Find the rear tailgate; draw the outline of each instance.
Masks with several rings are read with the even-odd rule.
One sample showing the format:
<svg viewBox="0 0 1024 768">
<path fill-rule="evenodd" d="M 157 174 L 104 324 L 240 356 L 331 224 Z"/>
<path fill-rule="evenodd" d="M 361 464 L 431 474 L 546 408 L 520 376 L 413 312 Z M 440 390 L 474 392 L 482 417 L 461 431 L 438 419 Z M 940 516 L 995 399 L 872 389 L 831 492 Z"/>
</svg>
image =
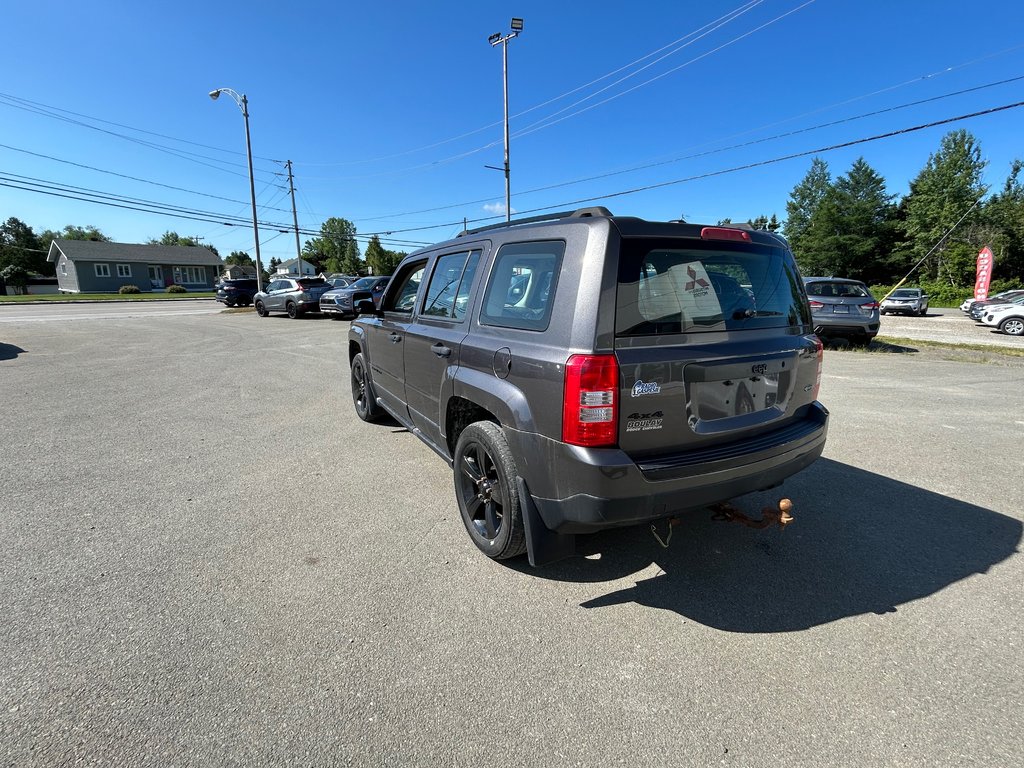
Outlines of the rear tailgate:
<svg viewBox="0 0 1024 768">
<path fill-rule="evenodd" d="M 816 340 L 809 334 L 809 311 L 792 258 L 784 248 L 736 240 L 687 238 L 624 238 L 622 242 L 616 318 L 616 356 L 620 373 L 618 445 L 634 459 L 701 449 L 764 433 L 805 417 L 807 406 L 814 401 L 818 364 Z"/>
</svg>

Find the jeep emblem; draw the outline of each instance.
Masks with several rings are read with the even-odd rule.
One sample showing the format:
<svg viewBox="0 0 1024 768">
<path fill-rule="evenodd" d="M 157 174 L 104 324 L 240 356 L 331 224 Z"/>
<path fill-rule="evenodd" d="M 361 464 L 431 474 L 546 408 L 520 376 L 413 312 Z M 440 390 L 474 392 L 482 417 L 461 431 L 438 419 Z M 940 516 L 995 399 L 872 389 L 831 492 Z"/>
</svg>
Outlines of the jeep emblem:
<svg viewBox="0 0 1024 768">
<path fill-rule="evenodd" d="M 756 364 L 752 366 L 752 372 L 756 375 L 764 375 L 768 369 L 768 365 L 761 363 L 763 364 Z"/>
<path fill-rule="evenodd" d="M 641 380 L 637 380 L 634 385 L 631 394 L 632 397 L 636 397 L 644 395 L 661 393 L 660 387 L 657 382 L 652 382 L 646 383 Z"/>
</svg>

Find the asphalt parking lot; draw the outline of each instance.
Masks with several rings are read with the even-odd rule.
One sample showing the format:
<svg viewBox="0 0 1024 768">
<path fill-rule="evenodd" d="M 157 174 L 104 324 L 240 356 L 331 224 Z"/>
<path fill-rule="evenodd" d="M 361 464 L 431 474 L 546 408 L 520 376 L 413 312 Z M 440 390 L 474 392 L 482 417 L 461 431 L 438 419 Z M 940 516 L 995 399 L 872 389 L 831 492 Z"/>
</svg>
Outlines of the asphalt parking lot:
<svg viewBox="0 0 1024 768">
<path fill-rule="evenodd" d="M 1024 432 L 1024 361 L 1014 357 L 979 365 L 904 346 L 891 354 L 827 351 L 820 399 L 833 411 L 825 457 L 773 493 L 739 501 L 750 514 L 782 494 L 794 500 L 796 521 L 785 531 L 756 531 L 694 515 L 678 528 L 667 551 L 643 528 L 600 535 L 586 541 L 587 556 L 543 569 L 487 561 L 468 540 L 455 507 L 450 470 L 414 437 L 394 426 L 363 424 L 352 413 L 344 352 L 348 323 L 318 319 L 257 318 L 252 313 L 88 318 L 0 323 L 0 509 L 1 667 L 0 764 L 13 766 L 92 765 L 630 765 L 888 765 L 1009 766 L 1024 763 L 1024 611 L 1020 442 Z"/>
</svg>

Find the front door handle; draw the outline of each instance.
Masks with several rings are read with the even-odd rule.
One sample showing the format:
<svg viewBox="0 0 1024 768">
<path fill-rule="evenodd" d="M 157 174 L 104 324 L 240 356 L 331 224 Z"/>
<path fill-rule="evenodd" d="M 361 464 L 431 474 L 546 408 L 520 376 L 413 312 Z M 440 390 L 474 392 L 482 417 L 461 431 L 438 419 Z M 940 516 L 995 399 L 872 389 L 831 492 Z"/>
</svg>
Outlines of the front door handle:
<svg viewBox="0 0 1024 768">
<path fill-rule="evenodd" d="M 448 347 L 440 343 L 436 343 L 431 346 L 431 351 L 439 357 L 444 358 L 450 357 L 452 350 Z"/>
<path fill-rule="evenodd" d="M 399 343 L 402 337 L 398 333 L 392 332 L 389 336 L 390 341 L 393 343 Z"/>
</svg>

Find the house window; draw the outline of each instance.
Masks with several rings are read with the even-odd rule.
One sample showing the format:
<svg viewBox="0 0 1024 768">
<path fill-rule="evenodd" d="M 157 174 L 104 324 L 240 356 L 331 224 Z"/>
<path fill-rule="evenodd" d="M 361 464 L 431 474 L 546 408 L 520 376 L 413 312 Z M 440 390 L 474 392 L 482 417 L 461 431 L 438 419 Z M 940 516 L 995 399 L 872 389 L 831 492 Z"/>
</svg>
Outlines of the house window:
<svg viewBox="0 0 1024 768">
<path fill-rule="evenodd" d="M 131 268 L 130 264 L 117 264 L 116 267 L 118 277 L 131 277 Z"/>
<path fill-rule="evenodd" d="M 207 281 L 204 267 L 182 267 L 174 267 L 174 279 L 175 283 L 184 284 L 206 284 Z"/>
<path fill-rule="evenodd" d="M 105 263 L 95 263 L 94 266 L 95 275 L 98 277 L 110 277 L 109 265 Z"/>
<path fill-rule="evenodd" d="M 66 276 L 67 274 L 67 269 L 66 262 L 61 262 L 60 266 L 61 272 L 61 274 Z"/>
</svg>

